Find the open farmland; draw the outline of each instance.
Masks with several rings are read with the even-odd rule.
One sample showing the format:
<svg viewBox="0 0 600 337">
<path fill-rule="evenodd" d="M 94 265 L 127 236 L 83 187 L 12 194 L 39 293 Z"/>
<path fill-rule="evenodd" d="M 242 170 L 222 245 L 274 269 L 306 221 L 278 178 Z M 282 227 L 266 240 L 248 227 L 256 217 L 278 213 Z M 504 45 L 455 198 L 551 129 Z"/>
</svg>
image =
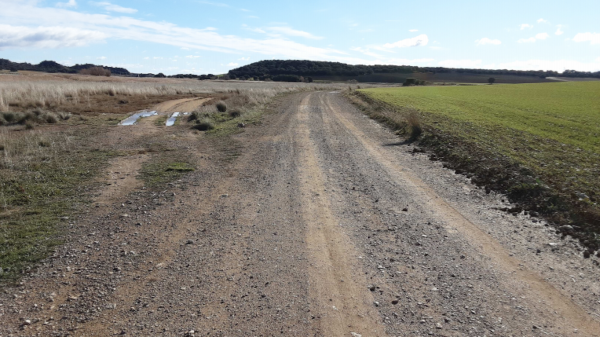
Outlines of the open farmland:
<svg viewBox="0 0 600 337">
<path fill-rule="evenodd" d="M 583 232 L 600 232 L 598 221 L 598 202 L 600 191 L 600 129 L 600 82 L 564 82 L 558 83 L 453 87 L 425 87 L 366 89 L 361 91 L 370 97 L 386 103 L 395 112 L 386 114 L 406 114 L 417 110 L 425 129 L 439 136 L 435 144 L 444 159 L 452 161 L 457 169 L 468 172 L 488 164 L 487 172 L 494 157 L 501 156 L 529 171 L 538 179 L 535 183 L 528 184 L 506 181 L 496 181 L 497 188 L 521 198 L 536 210 L 545 211 L 563 224 L 580 225 Z M 535 199 L 540 190 L 549 190 L 560 199 Z M 575 208 L 578 214 L 566 219 L 560 219 L 559 213 L 567 208 Z M 593 233 L 583 234 L 582 239 L 598 246 Z M 462 156 L 455 154 L 462 147 L 467 150 Z"/>
</svg>

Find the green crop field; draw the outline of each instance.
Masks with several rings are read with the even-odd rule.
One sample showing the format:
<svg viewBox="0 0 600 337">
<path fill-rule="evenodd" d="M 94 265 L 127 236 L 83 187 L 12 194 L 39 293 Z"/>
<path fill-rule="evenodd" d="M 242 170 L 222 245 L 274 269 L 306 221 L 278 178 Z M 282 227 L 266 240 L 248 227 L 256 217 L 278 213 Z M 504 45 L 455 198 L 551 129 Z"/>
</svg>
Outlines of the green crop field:
<svg viewBox="0 0 600 337">
<path fill-rule="evenodd" d="M 443 86 L 364 89 L 359 91 L 374 99 L 390 104 L 398 115 L 417 110 L 425 130 L 434 130 L 446 135 L 451 135 L 452 139 L 485 150 L 485 158 L 472 158 L 482 163 L 499 154 L 534 172 L 544 185 L 574 202 L 586 204 L 586 209 L 599 209 L 597 202 L 600 197 L 600 82 L 564 82 L 552 83 L 501 85 Z M 453 143 L 449 147 L 460 146 Z"/>
</svg>

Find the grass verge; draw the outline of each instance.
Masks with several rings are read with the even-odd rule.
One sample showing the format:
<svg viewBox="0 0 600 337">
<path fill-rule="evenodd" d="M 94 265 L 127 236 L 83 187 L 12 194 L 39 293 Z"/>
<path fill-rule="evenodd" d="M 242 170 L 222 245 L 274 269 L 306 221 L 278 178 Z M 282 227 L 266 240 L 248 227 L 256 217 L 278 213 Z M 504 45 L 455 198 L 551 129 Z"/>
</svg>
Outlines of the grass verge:
<svg viewBox="0 0 600 337">
<path fill-rule="evenodd" d="M 446 166 L 470 177 L 475 184 L 485 187 L 488 192 L 492 190 L 506 194 L 516 206 L 506 211 L 516 214 L 524 211 L 534 216 L 543 216 L 565 236 L 570 234 L 588 248 L 583 256 L 589 256 L 600 248 L 600 209 L 598 202 L 600 182 L 597 178 L 600 174 L 600 157 L 594 140 L 588 141 L 596 131 L 583 119 L 600 118 L 592 104 L 590 113 L 585 114 L 585 93 L 578 93 L 579 105 L 569 108 L 568 114 L 560 115 L 555 109 L 545 115 L 534 109 L 536 103 L 527 101 L 528 90 L 553 90 L 553 87 L 541 88 L 534 86 L 546 86 L 550 84 L 510 86 L 507 90 L 523 90 L 523 103 L 506 101 L 502 104 L 490 102 L 485 94 L 460 92 L 448 98 L 443 94 L 433 95 L 424 88 L 423 97 L 412 91 L 407 94 L 406 100 L 401 98 L 406 88 L 387 96 L 374 90 L 351 92 L 348 97 L 369 116 L 387 125 L 402 135 L 409 135 L 407 116 L 418 114 L 423 132 L 418 144 L 431 152 L 431 159 L 444 161 Z M 516 127 L 511 123 L 520 123 L 528 127 Z M 467 91 L 477 87 L 456 88 Z M 538 109 L 545 109 L 542 103 L 538 103 Z M 520 103 L 530 106 L 519 108 Z M 506 111 L 507 116 L 502 114 L 502 108 Z M 552 134 L 552 128 L 559 129 Z M 491 96 L 498 94 L 490 91 Z"/>
<path fill-rule="evenodd" d="M 179 161 L 173 154 L 163 153 L 157 155 L 150 161 L 144 164 L 140 172 L 140 177 L 148 188 L 157 188 L 165 185 L 182 177 L 184 174 L 195 170 L 191 163 Z"/>
<path fill-rule="evenodd" d="M 109 159 L 117 154 L 112 152 L 96 150 L 85 140 L 99 130 L 46 131 L 10 131 L 0 130 L 0 212 L 0 283 L 8 284 L 18 280 L 21 274 L 29 270 L 39 261 L 51 254 L 54 246 L 61 243 L 61 228 L 68 224 L 69 218 L 80 209 L 81 205 L 89 202 L 86 195 L 92 184 L 92 178 L 105 167 Z"/>
</svg>

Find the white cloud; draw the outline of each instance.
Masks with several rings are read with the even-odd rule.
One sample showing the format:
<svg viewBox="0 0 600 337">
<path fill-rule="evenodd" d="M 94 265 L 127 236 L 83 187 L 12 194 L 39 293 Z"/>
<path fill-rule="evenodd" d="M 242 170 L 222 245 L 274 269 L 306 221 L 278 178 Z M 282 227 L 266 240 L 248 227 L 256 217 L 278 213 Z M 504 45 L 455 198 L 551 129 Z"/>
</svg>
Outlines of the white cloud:
<svg viewBox="0 0 600 337">
<path fill-rule="evenodd" d="M 249 61 L 250 59 L 250 57 L 243 57 L 238 60 L 242 61 Z"/>
<path fill-rule="evenodd" d="M 500 45 L 501 43 L 501 41 L 497 39 L 483 38 L 475 41 L 477 45 Z"/>
<path fill-rule="evenodd" d="M 108 58 L 104 56 L 99 56 L 101 57 L 97 57 L 97 59 L 102 60 L 104 60 Z"/>
<path fill-rule="evenodd" d="M 232 62 L 230 63 L 228 63 L 227 66 L 232 67 L 238 67 L 239 65 L 238 63 Z"/>
<path fill-rule="evenodd" d="M 316 36 L 310 33 L 298 30 L 293 29 L 289 27 L 281 26 L 277 27 L 269 27 L 265 29 L 268 30 L 268 31 L 285 35 L 289 36 L 300 37 L 311 39 L 323 39 L 323 37 Z"/>
<path fill-rule="evenodd" d="M 77 5 L 77 4 L 76 0 L 70 0 L 67 2 L 60 2 L 55 5 L 58 7 L 76 7 Z"/>
<path fill-rule="evenodd" d="M 535 37 L 531 37 L 531 38 L 524 39 L 520 39 L 516 42 L 521 43 L 534 43 L 536 41 Z"/>
<path fill-rule="evenodd" d="M 529 29 L 533 28 L 533 25 L 527 24 L 521 24 L 520 27 L 521 30 L 523 30 L 527 28 Z"/>
<path fill-rule="evenodd" d="M 383 58 L 383 56 L 374 52 L 373 52 L 368 48 L 356 47 L 352 47 L 354 48 L 350 48 L 350 50 L 356 51 L 368 56 L 379 58 Z"/>
<path fill-rule="evenodd" d="M 555 33 L 555 35 L 561 35 L 565 32 L 562 31 L 562 25 L 557 25 L 557 29 Z"/>
<path fill-rule="evenodd" d="M 152 21 L 123 16 L 114 16 L 106 14 L 89 14 L 66 9 L 47 7 L 39 7 L 36 1 L 24 1 L 0 0 L 0 21 L 7 26 L 59 26 L 65 29 L 70 29 L 100 32 L 101 34 L 92 35 L 95 39 L 106 38 L 141 41 L 192 49 L 197 50 L 206 50 L 230 53 L 254 53 L 276 57 L 319 60 L 333 60 L 343 62 L 353 62 L 347 53 L 331 48 L 314 47 L 277 37 L 271 37 L 263 39 L 255 39 L 231 35 L 222 35 L 215 31 L 211 30 L 183 27 L 173 23 L 162 21 Z M 4 48 L 15 47 L 15 43 L 5 44 Z M 74 45 L 74 42 L 63 41 L 63 45 Z M 78 44 L 83 44 L 91 39 L 83 39 Z M 9 34 L 12 40 L 14 35 Z"/>
<path fill-rule="evenodd" d="M 482 63 L 482 60 L 477 60 L 464 59 L 460 60 L 446 60 L 438 62 L 438 65 L 443 67 L 456 68 L 480 68 Z"/>
<path fill-rule="evenodd" d="M 578 42 L 591 42 L 589 43 L 593 45 L 596 44 L 600 44 L 600 33 L 593 33 L 588 32 L 584 33 L 578 33 L 573 39 L 573 41 Z"/>
<path fill-rule="evenodd" d="M 251 31 L 257 33 L 266 34 L 272 37 L 277 38 L 284 36 L 302 37 L 305 38 L 317 40 L 323 39 L 323 37 L 317 36 L 310 33 L 298 30 L 285 26 L 275 26 L 264 28 L 253 28 L 243 23 L 242 27 L 246 30 Z"/>
<path fill-rule="evenodd" d="M 520 39 L 516 42 L 521 43 L 533 43 L 539 40 L 544 40 L 548 38 L 550 34 L 546 33 L 539 33 L 532 37 L 525 39 Z"/>
<path fill-rule="evenodd" d="M 97 31 L 85 30 L 77 28 L 50 26 L 29 27 L 0 24 L 0 50 L 12 48 L 34 48 L 38 49 L 53 48 L 76 47 L 88 45 L 95 42 L 102 42 L 107 36 L 103 33 Z"/>
<path fill-rule="evenodd" d="M 103 7 L 106 11 L 130 14 L 136 13 L 138 10 L 136 9 L 123 7 L 121 6 L 112 4 L 108 2 L 90 2 L 90 4 L 100 7 Z"/>
<path fill-rule="evenodd" d="M 428 35 L 422 34 L 415 37 L 402 40 L 392 43 L 388 43 L 377 49 L 385 49 L 387 50 L 397 48 L 402 48 L 422 46 L 426 46 L 429 42 Z"/>
<path fill-rule="evenodd" d="M 184 57 L 187 57 L 185 58 L 194 59 L 199 58 L 202 56 L 194 55 L 188 55 Z"/>
<path fill-rule="evenodd" d="M 418 32 L 418 29 L 410 29 L 409 32 Z"/>
<path fill-rule="evenodd" d="M 548 21 L 542 18 L 541 18 L 537 20 L 537 23 L 548 23 Z"/>
</svg>

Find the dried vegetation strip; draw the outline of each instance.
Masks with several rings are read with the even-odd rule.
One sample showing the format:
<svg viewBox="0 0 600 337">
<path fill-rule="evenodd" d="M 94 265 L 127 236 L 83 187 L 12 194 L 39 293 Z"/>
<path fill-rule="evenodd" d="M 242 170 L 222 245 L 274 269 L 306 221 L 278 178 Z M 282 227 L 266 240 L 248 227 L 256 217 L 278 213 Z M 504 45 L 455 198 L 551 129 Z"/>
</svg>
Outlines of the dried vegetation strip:
<svg viewBox="0 0 600 337">
<path fill-rule="evenodd" d="M 431 158 L 444 161 L 447 166 L 470 177 L 478 185 L 507 194 L 516 206 L 508 210 L 513 213 L 525 211 L 535 216 L 542 215 L 550 220 L 563 234 L 575 236 L 590 249 L 583 254 L 588 257 L 600 248 L 600 182 L 597 178 L 600 174 L 600 146 L 598 142 L 600 114 L 597 92 L 600 83 L 566 83 L 462 87 L 451 88 L 437 87 L 371 90 L 351 93 L 350 98 L 370 116 L 403 133 L 408 133 L 406 116 L 418 114 L 423 134 L 418 144 L 433 151 Z"/>
</svg>

